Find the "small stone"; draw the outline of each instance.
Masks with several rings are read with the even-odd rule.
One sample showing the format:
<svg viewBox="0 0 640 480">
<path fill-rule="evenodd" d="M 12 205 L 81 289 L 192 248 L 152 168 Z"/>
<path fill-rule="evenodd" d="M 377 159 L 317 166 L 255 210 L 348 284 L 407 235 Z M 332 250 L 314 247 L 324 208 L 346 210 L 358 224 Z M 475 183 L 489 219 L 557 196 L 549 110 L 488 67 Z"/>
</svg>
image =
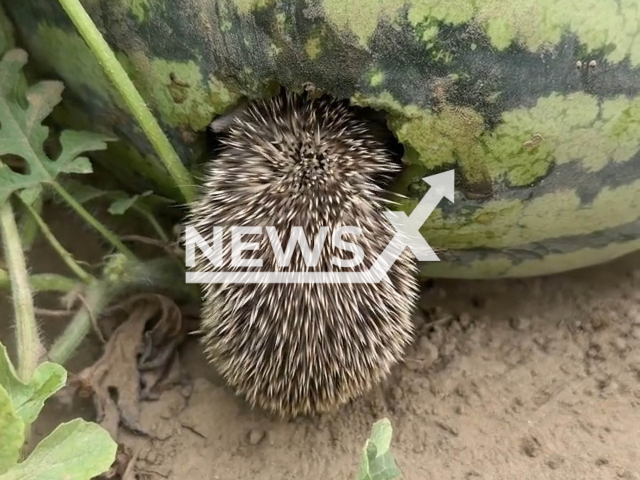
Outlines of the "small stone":
<svg viewBox="0 0 640 480">
<path fill-rule="evenodd" d="M 554 454 L 546 462 L 547 466 L 553 470 L 556 470 L 561 467 L 561 466 L 564 462 L 564 460 L 560 455 Z"/>
<path fill-rule="evenodd" d="M 404 395 L 404 390 L 400 387 L 398 386 L 394 388 L 393 387 L 392 392 L 393 398 L 397 401 L 399 401 L 403 399 Z"/>
<path fill-rule="evenodd" d="M 189 383 L 182 385 L 180 389 L 180 394 L 185 398 L 190 398 L 193 392 L 193 385 L 190 381 Z"/>
<path fill-rule="evenodd" d="M 463 332 L 463 328 L 461 324 L 458 322 L 454 322 L 449 325 L 448 332 L 449 332 L 455 335 Z"/>
<path fill-rule="evenodd" d="M 586 355 L 588 358 L 601 361 L 605 359 L 602 346 L 594 342 L 589 345 L 589 346 L 587 350 Z"/>
<path fill-rule="evenodd" d="M 447 357 L 451 355 L 455 352 L 457 346 L 455 341 L 451 341 L 444 345 L 441 350 L 444 357 Z"/>
<path fill-rule="evenodd" d="M 423 453 L 425 450 L 425 445 L 421 443 L 414 445 L 413 450 L 414 453 L 419 454 Z"/>
<path fill-rule="evenodd" d="M 459 383 L 453 390 L 453 392 L 459 397 L 464 399 L 468 399 L 470 395 L 469 389 L 468 386 L 463 383 Z"/>
<path fill-rule="evenodd" d="M 155 437 L 160 440 L 165 440 L 171 437 L 173 433 L 173 426 L 167 421 L 156 423 L 153 428 L 153 432 Z"/>
<path fill-rule="evenodd" d="M 158 456 L 156 451 L 154 450 L 150 450 L 145 459 L 148 463 L 153 465 L 157 464 Z"/>
<path fill-rule="evenodd" d="M 523 331 L 529 328 L 531 323 L 529 319 L 525 317 L 512 317 L 510 321 L 510 324 L 513 329 L 517 331 Z"/>
<path fill-rule="evenodd" d="M 595 69 L 597 65 L 597 64 L 596 60 L 591 60 L 588 65 L 590 67 L 588 68 Z"/>
<path fill-rule="evenodd" d="M 429 339 L 430 337 L 432 343 L 436 345 L 440 345 L 444 342 L 445 334 L 443 330 L 440 326 L 437 325 L 432 327 L 430 332 L 429 335 Z"/>
<path fill-rule="evenodd" d="M 424 363 L 426 368 L 430 366 L 438 360 L 439 354 L 438 348 L 430 341 L 428 337 L 422 336 L 419 341 L 420 356 Z"/>
<path fill-rule="evenodd" d="M 459 415 L 462 415 L 464 412 L 464 407 L 462 405 L 458 405 L 454 408 L 454 412 Z"/>
<path fill-rule="evenodd" d="M 609 462 L 610 461 L 604 458 L 598 458 L 595 463 L 597 467 L 598 466 L 603 466 L 608 464 Z"/>
<path fill-rule="evenodd" d="M 151 448 L 148 446 L 144 446 L 140 451 L 138 457 L 138 458 L 142 460 L 146 460 L 148 457 L 151 451 Z"/>
<path fill-rule="evenodd" d="M 533 343 L 539 347 L 541 351 L 546 352 L 544 353 L 549 353 L 550 347 L 552 343 L 552 339 L 550 337 L 539 335 L 534 335 L 532 338 Z"/>
<path fill-rule="evenodd" d="M 469 328 L 471 324 L 471 316 L 468 312 L 464 312 L 459 315 L 459 322 L 462 328 L 465 329 Z"/>
<path fill-rule="evenodd" d="M 249 438 L 249 443 L 254 446 L 259 444 L 264 438 L 266 436 L 266 432 L 263 430 L 256 429 L 252 429 L 251 431 L 250 429 L 248 440 Z"/>
<path fill-rule="evenodd" d="M 627 470 L 622 471 L 617 473 L 617 477 L 622 479 L 625 480 L 637 480 L 638 478 L 636 475 L 631 472 Z"/>
<path fill-rule="evenodd" d="M 626 340 L 622 337 L 617 337 L 614 341 L 614 345 L 617 350 L 621 353 L 625 352 L 627 349 L 627 345 L 628 347 Z"/>
<path fill-rule="evenodd" d="M 592 328 L 596 331 L 602 330 L 609 325 L 609 319 L 604 312 L 596 312 L 590 320 Z"/>
<path fill-rule="evenodd" d="M 431 342 L 427 336 L 421 336 L 418 343 L 419 345 L 419 349 L 422 351 L 426 350 L 432 345 Z"/>
<path fill-rule="evenodd" d="M 581 69 L 583 65 L 582 61 L 578 60 L 576 63 L 576 69 Z"/>
</svg>

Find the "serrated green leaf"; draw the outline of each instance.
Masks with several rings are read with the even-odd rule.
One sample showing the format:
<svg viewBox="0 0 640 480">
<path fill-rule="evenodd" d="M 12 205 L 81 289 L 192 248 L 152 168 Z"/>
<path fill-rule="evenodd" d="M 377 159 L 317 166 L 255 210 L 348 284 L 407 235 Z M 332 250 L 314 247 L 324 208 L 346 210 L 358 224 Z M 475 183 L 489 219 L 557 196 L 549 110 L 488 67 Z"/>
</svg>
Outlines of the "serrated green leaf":
<svg viewBox="0 0 640 480">
<path fill-rule="evenodd" d="M 46 400 L 64 386 L 66 382 L 66 370 L 60 365 L 49 362 L 41 363 L 36 370 L 31 380 L 28 384 L 23 383 L 16 374 L 15 369 L 9 358 L 6 348 L 0 342 L 0 384 L 6 391 L 11 399 L 14 410 L 27 426 L 33 423 L 39 414 Z"/>
<path fill-rule="evenodd" d="M 130 208 L 140 199 L 148 196 L 152 194 L 152 191 L 147 191 L 140 195 L 136 195 L 129 197 L 120 198 L 114 201 L 111 205 L 108 210 L 112 215 L 122 215 Z"/>
<path fill-rule="evenodd" d="M 76 173 L 92 173 L 89 160 L 83 157 L 77 157 L 81 154 L 88 151 L 101 150 L 107 147 L 105 142 L 112 139 L 96 133 L 66 130 L 60 134 L 60 141 L 62 149 L 62 153 L 56 158 L 55 164 L 60 168 L 59 172 Z M 75 172 L 68 169 L 74 160 L 81 160 L 81 163 L 89 163 L 89 172 Z"/>
<path fill-rule="evenodd" d="M 115 215 L 121 215 L 125 213 L 138 199 L 138 195 L 133 195 L 135 196 L 123 198 L 115 200 L 110 206 L 108 210 L 110 214 Z"/>
<path fill-rule="evenodd" d="M 89 159 L 85 157 L 79 157 L 67 165 L 63 170 L 65 173 L 86 174 L 92 173 L 93 171 L 92 165 Z"/>
<path fill-rule="evenodd" d="M 41 124 L 60 101 L 63 88 L 62 83 L 57 81 L 42 81 L 28 88 L 26 95 L 27 107 L 23 108 L 13 93 L 18 83 L 21 70 L 27 62 L 27 54 L 22 49 L 8 50 L 0 62 L 0 155 L 12 154 L 24 159 L 30 168 L 25 174 L 12 171 L 6 164 L 0 164 L 0 203 L 5 202 L 11 193 L 46 183 L 52 183 L 60 173 L 88 173 L 92 171 L 89 160 L 79 156 L 85 152 L 105 149 L 111 138 L 88 132 L 65 131 L 60 135 L 61 152 L 55 160 L 50 159 L 44 151 L 43 145 L 48 136 L 49 129 Z"/>
<path fill-rule="evenodd" d="M 15 466 L 5 474 L 0 476 L 0 480 L 89 480 L 109 470 L 115 458 L 117 446 L 107 431 L 98 425 L 78 419 L 59 426 L 47 437 L 39 443 L 25 461 Z"/>
<path fill-rule="evenodd" d="M 370 438 L 365 444 L 361 461 L 360 470 L 356 479 L 359 480 L 394 480 L 402 477 L 402 473 L 396 464 L 393 454 L 389 451 L 392 437 L 392 429 L 390 421 L 385 418 L 375 423 L 372 428 L 372 432 Z"/>
<path fill-rule="evenodd" d="M 0 476 L 16 464 L 19 458 L 20 451 L 25 441 L 25 428 L 24 423 L 15 411 L 10 396 L 2 386 L 0 386 Z"/>
</svg>

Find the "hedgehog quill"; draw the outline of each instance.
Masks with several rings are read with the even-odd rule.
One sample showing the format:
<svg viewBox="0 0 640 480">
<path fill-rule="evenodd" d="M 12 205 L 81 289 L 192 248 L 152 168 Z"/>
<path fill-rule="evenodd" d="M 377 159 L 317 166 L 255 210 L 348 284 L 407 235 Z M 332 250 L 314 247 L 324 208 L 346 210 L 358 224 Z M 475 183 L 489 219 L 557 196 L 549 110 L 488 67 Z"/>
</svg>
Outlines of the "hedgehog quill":
<svg viewBox="0 0 640 480">
<path fill-rule="evenodd" d="M 220 152 L 207 165 L 202 189 L 186 223 L 199 231 L 211 231 L 213 226 L 274 226 L 282 244 L 287 244 L 293 226 L 300 227 L 308 239 L 316 239 L 322 227 L 330 236 L 343 226 L 359 226 L 362 235 L 345 234 L 342 238 L 364 251 L 363 262 L 351 267 L 337 267 L 331 259 L 337 257 L 347 260 L 350 254 L 328 241 L 321 245 L 316 264 L 308 265 L 300 248 L 294 250 L 288 266 L 280 266 L 266 236 L 257 240 L 256 256 L 262 259 L 262 267 L 214 266 L 200 253 L 195 256 L 199 271 L 249 271 L 254 270 L 304 272 L 367 271 L 396 233 L 383 214 L 384 186 L 400 168 L 366 123 L 360 121 L 346 104 L 329 98 L 283 93 L 269 100 L 252 103 L 228 121 Z M 252 405 L 288 417 L 328 412 L 364 394 L 388 375 L 392 366 L 400 361 L 413 335 L 411 316 L 418 292 L 415 262 L 405 250 L 388 272 L 389 282 L 362 284 L 309 283 L 205 284 L 201 331 L 207 355 L 229 385 Z M 229 258 L 229 228 L 224 233 L 224 258 Z"/>
</svg>

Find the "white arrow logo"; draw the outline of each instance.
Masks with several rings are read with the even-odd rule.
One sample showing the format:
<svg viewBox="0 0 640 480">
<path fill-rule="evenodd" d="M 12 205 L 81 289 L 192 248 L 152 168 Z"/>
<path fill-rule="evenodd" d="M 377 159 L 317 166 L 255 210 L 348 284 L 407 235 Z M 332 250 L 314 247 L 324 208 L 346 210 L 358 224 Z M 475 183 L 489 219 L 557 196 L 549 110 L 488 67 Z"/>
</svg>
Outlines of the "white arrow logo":
<svg viewBox="0 0 640 480">
<path fill-rule="evenodd" d="M 440 261 L 435 253 L 425 240 L 419 231 L 440 201 L 444 196 L 454 203 L 454 169 L 443 173 L 421 179 L 431 186 L 429 190 L 408 218 L 404 212 L 386 211 L 385 215 L 398 233 L 391 242 L 390 247 L 394 242 L 403 243 L 409 247 L 419 261 Z M 402 233 L 407 238 L 401 239 Z"/>
<path fill-rule="evenodd" d="M 378 283 L 383 280 L 389 281 L 387 273 L 391 267 L 400 256 L 407 246 L 419 261 L 439 261 L 438 257 L 420 233 L 420 229 L 444 196 L 450 201 L 454 203 L 454 169 L 421 179 L 431 187 L 408 217 L 404 212 L 384 211 L 385 215 L 397 233 L 369 270 L 365 272 L 262 272 L 258 271 L 244 272 L 187 272 L 186 277 L 187 283 Z"/>
</svg>

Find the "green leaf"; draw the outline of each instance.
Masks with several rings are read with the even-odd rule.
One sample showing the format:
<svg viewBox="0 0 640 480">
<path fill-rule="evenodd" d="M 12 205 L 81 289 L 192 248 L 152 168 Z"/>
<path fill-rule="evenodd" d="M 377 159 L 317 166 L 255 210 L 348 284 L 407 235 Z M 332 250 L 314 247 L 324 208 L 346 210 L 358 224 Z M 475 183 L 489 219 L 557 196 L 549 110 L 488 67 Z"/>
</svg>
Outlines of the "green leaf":
<svg viewBox="0 0 640 480">
<path fill-rule="evenodd" d="M 4 388 L 0 385 L 0 476 L 16 464 L 19 458 L 20 451 L 25 441 L 25 425 L 13 408 L 11 398 Z"/>
<path fill-rule="evenodd" d="M 65 130 L 60 134 L 60 140 L 62 151 L 54 163 L 59 167 L 59 172 L 70 173 L 92 173 L 92 169 L 90 161 L 84 157 L 78 156 L 86 151 L 99 150 L 106 148 L 106 142 L 110 139 L 102 135 L 90 132 L 84 132 Z"/>
<path fill-rule="evenodd" d="M 5 474 L 0 476 L 0 480 L 89 480 L 109 470 L 115 458 L 117 446 L 107 431 L 98 425 L 78 419 L 59 426 L 47 437 L 39 443 L 29 457 L 23 462 L 15 466 Z"/>
<path fill-rule="evenodd" d="M 24 189 L 19 194 L 22 199 L 26 204 L 31 205 L 36 201 L 40 195 L 42 191 L 41 185 L 36 185 L 36 186 Z"/>
<path fill-rule="evenodd" d="M 46 400 L 64 386 L 66 382 L 66 370 L 61 366 L 50 362 L 46 362 L 39 365 L 29 383 L 25 384 L 19 379 L 9 358 L 6 348 L 0 343 L 0 384 L 10 397 L 15 412 L 27 426 L 33 423 L 39 414 Z"/>
<path fill-rule="evenodd" d="M 174 204 L 176 201 L 154 194 L 150 191 L 132 197 L 128 194 L 122 191 L 116 190 L 103 190 L 87 184 L 68 178 L 66 178 L 60 182 L 69 194 L 73 196 L 75 200 L 82 204 L 101 197 L 106 197 L 113 200 L 117 204 L 114 208 L 115 214 L 121 214 L 120 211 L 124 212 L 133 205 L 143 208 L 150 211 L 156 208 Z M 127 208 L 122 210 L 123 206 Z"/>
<path fill-rule="evenodd" d="M 365 444 L 359 472 L 356 480 L 394 480 L 402 477 L 402 473 L 396 464 L 393 454 L 389 451 L 392 437 L 392 429 L 390 421 L 386 418 L 377 422 L 373 425 L 370 439 Z"/>
<path fill-rule="evenodd" d="M 392 437 L 392 427 L 388 419 L 384 419 L 374 424 L 369 442 L 370 447 L 374 447 L 379 453 L 387 452 L 390 448 Z"/>
<path fill-rule="evenodd" d="M 66 179 L 61 182 L 66 191 L 77 201 L 82 204 L 103 196 L 108 195 L 108 192 L 97 188 L 87 184 L 69 179 Z"/>
<path fill-rule="evenodd" d="M 141 198 L 146 197 L 152 194 L 152 191 L 147 191 L 140 195 L 136 195 L 129 197 L 120 198 L 114 201 L 111 205 L 108 210 L 112 215 L 122 215 L 130 208 Z"/>
<path fill-rule="evenodd" d="M 15 92 L 20 78 L 21 70 L 27 62 L 27 54 L 23 50 L 14 49 L 8 51 L 0 61 L 0 155 L 15 155 L 25 160 L 29 168 L 25 174 L 12 171 L 6 164 L 0 164 L 0 203 L 4 203 L 11 193 L 25 189 L 32 189 L 44 183 L 54 183 L 59 173 L 89 173 L 93 170 L 88 159 L 79 155 L 85 152 L 105 149 L 107 141 L 113 140 L 108 137 L 89 132 L 65 131 L 60 135 L 61 152 L 55 160 L 48 157 L 44 151 L 43 145 L 49 134 L 49 129 L 41 124 L 60 101 L 63 88 L 62 83 L 57 81 L 42 81 L 28 88 L 26 94 L 26 108 L 20 105 Z M 26 196 L 33 199 L 33 190 Z"/>
</svg>

